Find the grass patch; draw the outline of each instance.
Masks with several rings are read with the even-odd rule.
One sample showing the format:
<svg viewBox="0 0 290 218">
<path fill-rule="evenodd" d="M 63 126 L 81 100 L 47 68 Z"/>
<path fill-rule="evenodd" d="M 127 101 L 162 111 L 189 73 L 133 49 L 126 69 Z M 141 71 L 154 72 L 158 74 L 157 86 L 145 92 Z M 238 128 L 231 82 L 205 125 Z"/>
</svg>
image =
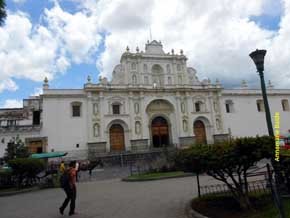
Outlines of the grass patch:
<svg viewBox="0 0 290 218">
<path fill-rule="evenodd" d="M 290 149 L 281 149 L 280 151 L 280 155 L 290 157 Z"/>
<path fill-rule="evenodd" d="M 279 217 L 278 212 L 272 200 L 270 195 L 252 195 L 250 198 L 253 204 L 254 210 L 250 211 L 244 211 L 240 209 L 238 203 L 230 196 L 209 196 L 203 197 L 199 199 L 194 199 L 192 202 L 192 207 L 197 211 L 202 214 L 211 218 L 234 218 L 232 217 L 239 218 L 275 218 Z M 285 210 L 286 218 L 290 218 L 290 199 L 283 199 L 284 208 Z"/>
<path fill-rule="evenodd" d="M 182 171 L 175 171 L 173 172 L 162 172 L 150 173 L 146 173 L 135 175 L 133 175 L 126 178 L 129 180 L 145 180 L 156 179 L 160 179 L 174 177 L 185 176 L 189 174 Z"/>
</svg>

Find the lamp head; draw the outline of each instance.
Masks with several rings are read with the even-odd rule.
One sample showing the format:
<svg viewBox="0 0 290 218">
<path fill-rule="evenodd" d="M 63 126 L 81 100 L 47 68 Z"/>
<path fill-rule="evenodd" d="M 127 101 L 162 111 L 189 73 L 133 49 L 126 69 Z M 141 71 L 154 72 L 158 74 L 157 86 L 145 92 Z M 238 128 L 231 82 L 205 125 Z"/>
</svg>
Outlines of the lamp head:
<svg viewBox="0 0 290 218">
<path fill-rule="evenodd" d="M 249 55 L 254 62 L 256 66 L 258 72 L 263 72 L 264 70 L 264 58 L 266 54 L 266 50 L 258 50 L 257 48 L 257 50 L 249 54 Z"/>
</svg>

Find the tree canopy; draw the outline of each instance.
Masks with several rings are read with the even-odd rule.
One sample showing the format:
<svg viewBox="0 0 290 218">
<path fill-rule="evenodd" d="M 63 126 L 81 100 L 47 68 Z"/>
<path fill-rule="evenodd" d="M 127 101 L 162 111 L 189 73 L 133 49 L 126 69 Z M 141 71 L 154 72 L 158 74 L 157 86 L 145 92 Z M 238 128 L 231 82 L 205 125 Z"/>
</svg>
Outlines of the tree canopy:
<svg viewBox="0 0 290 218">
<path fill-rule="evenodd" d="M 5 7 L 6 5 L 4 0 L 0 0 L 0 25 L 1 27 L 4 23 L 4 21 L 7 15 L 6 12 Z"/>
</svg>

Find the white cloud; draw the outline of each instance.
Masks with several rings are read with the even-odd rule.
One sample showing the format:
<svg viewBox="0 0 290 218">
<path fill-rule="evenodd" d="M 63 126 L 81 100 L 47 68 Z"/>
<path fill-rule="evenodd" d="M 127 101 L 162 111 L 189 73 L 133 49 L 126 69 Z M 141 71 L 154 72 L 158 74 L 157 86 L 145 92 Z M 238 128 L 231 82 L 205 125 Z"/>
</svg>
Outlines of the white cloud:
<svg viewBox="0 0 290 218">
<path fill-rule="evenodd" d="M 288 65 L 290 54 L 288 47 L 290 34 L 290 25 L 288 21 L 290 14 L 287 10 L 289 0 L 277 3 L 277 0 L 260 0 L 254 1 L 238 0 L 234 1 L 228 0 L 181 1 L 175 0 L 166 1 L 154 0 L 147 1 L 143 0 L 138 1 L 138 5 L 135 1 L 122 0 L 114 1 L 102 0 L 94 3 L 90 0 L 80 2 L 82 6 L 99 18 L 99 25 L 107 34 L 105 40 L 105 50 L 97 61 L 95 66 L 100 67 L 102 75 L 110 76 L 114 66 L 119 63 L 119 59 L 128 44 L 134 52 L 137 45 L 143 50 L 145 42 L 149 39 L 149 31 L 151 27 L 153 38 L 163 42 L 164 49 L 167 53 L 173 48 L 178 51 L 183 48 L 188 58 L 188 65 L 197 68 L 199 77 L 221 78 L 223 83 L 237 85 L 243 79 L 247 79 L 252 84 L 259 84 L 254 64 L 249 57 L 249 53 L 257 48 L 264 48 L 268 50 L 265 66 L 266 70 L 266 78 L 273 80 L 277 87 L 289 87 L 290 69 Z M 264 14 L 276 16 L 280 14 L 283 16 L 280 30 L 277 32 L 264 29 L 249 19 L 253 16 L 259 16 Z M 276 7 L 275 12 L 271 8 Z"/>
<path fill-rule="evenodd" d="M 1 107 L 2 108 L 21 108 L 23 107 L 23 103 L 22 100 L 12 99 L 7 99 Z"/>
<path fill-rule="evenodd" d="M 32 24 L 28 15 L 22 12 L 17 12 L 13 13 L 9 11 L 4 27 L 0 27 L 0 93 L 5 90 L 14 91 L 17 87 L 13 79 L 28 79 L 34 81 L 42 81 L 46 77 L 51 81 L 57 74 L 66 72 L 72 63 L 83 63 L 89 61 L 92 54 L 96 52 L 100 43 L 101 37 L 98 33 L 96 18 L 83 11 L 72 14 L 63 10 L 57 3 L 50 9 L 46 9 L 43 16 L 43 23 L 37 24 Z"/>
<path fill-rule="evenodd" d="M 173 47 L 176 51 L 183 49 L 188 58 L 188 65 L 196 68 L 200 78 L 209 77 L 213 80 L 219 77 L 225 84 L 238 84 L 243 79 L 251 80 L 248 82 L 258 84 L 258 78 L 254 65 L 247 54 L 258 48 L 264 48 L 268 50 L 265 66 L 267 79 L 272 79 L 276 87 L 290 87 L 290 41 L 290 0 L 283 0 L 279 3 L 275 0 L 257 0 L 253 1 L 243 0 L 206 0 L 202 1 L 182 0 L 140 0 L 136 1 L 130 0 L 70 0 L 78 4 L 79 9 L 77 13 L 71 13 L 60 7 L 58 1 L 56 0 L 54 6 L 49 9 L 45 9 L 41 24 L 33 25 L 26 14 L 17 12 L 8 16 L 4 27 L 0 28 L 0 66 L 4 66 L 0 71 L 0 81 L 8 81 L 13 84 L 13 78 L 24 78 L 41 82 L 46 75 L 50 80 L 57 74 L 66 72 L 75 63 L 83 63 L 91 61 L 91 56 L 97 52 L 103 39 L 104 45 L 104 51 L 96 61 L 96 65 L 100 68 L 102 75 L 110 76 L 115 65 L 119 63 L 120 57 L 128 44 L 132 52 L 138 46 L 142 51 L 144 45 L 149 38 L 149 31 L 151 27 L 153 38 L 162 41 L 165 52 L 169 52 Z M 253 16 L 259 16 L 264 14 L 275 16 L 282 14 L 280 28 L 277 32 L 264 29 L 249 19 Z M 6 89 L 15 90 L 16 84 L 9 86 L 0 84 L 0 92 Z M 106 35 L 102 40 L 100 32 Z"/>
<path fill-rule="evenodd" d="M 14 81 L 8 78 L 9 79 L 5 79 L 0 82 L 0 93 L 4 90 L 15 91 L 19 88 L 18 87 Z"/>
</svg>

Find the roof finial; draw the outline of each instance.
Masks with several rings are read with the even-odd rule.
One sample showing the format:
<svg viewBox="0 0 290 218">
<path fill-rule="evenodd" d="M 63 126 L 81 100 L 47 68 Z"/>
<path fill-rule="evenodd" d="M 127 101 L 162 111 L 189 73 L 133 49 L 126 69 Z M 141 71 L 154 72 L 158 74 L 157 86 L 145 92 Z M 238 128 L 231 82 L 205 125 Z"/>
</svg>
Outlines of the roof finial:
<svg viewBox="0 0 290 218">
<path fill-rule="evenodd" d="M 49 88 L 48 79 L 49 78 L 45 77 L 43 83 L 44 81 L 43 85 L 43 89 L 48 89 Z"/>
<path fill-rule="evenodd" d="M 89 74 L 87 77 L 87 83 L 91 83 L 91 76 Z"/>
<path fill-rule="evenodd" d="M 136 52 L 139 53 L 139 47 L 137 45 L 136 50 Z"/>
<path fill-rule="evenodd" d="M 220 85 L 220 82 L 218 78 L 216 80 L 216 85 Z"/>
<path fill-rule="evenodd" d="M 183 50 L 181 48 L 180 53 L 182 56 L 183 54 Z"/>
<path fill-rule="evenodd" d="M 174 49 L 171 50 L 172 55 L 174 55 Z"/>
<path fill-rule="evenodd" d="M 241 87 L 244 88 L 248 88 L 247 82 L 244 80 L 242 80 Z"/>
<path fill-rule="evenodd" d="M 129 52 L 129 46 L 126 47 L 126 52 Z"/>
<path fill-rule="evenodd" d="M 268 83 L 267 88 L 272 89 L 274 88 L 274 86 L 269 79 Z"/>
</svg>

